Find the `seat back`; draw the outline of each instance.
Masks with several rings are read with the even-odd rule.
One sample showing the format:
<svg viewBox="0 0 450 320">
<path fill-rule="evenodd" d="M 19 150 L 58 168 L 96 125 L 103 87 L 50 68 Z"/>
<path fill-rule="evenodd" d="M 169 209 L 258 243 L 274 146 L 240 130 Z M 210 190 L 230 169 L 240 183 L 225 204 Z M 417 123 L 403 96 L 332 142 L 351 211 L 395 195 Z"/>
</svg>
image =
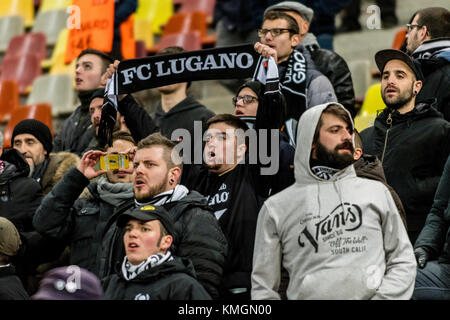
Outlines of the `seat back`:
<svg viewBox="0 0 450 320">
<path fill-rule="evenodd" d="M 42 74 L 41 66 L 40 65 L 40 61 L 37 55 L 33 53 L 28 53 L 21 56 L 11 56 L 4 59 L 2 65 L 2 71 L 0 76 L 0 80 L 10 80 L 17 81 L 19 86 L 19 94 L 26 94 L 29 86 L 31 86 L 35 78 Z"/>
<path fill-rule="evenodd" d="M 370 65 L 369 60 L 354 60 L 348 62 L 348 66 L 351 73 L 355 95 L 356 98 L 364 97 L 366 91 L 370 85 L 371 80 Z"/>
<path fill-rule="evenodd" d="M 182 47 L 184 50 L 189 51 L 198 50 L 202 49 L 201 39 L 199 32 L 194 30 L 187 33 L 174 34 L 170 34 L 162 36 L 157 46 L 158 50 L 160 50 L 170 46 L 175 46 Z"/>
<path fill-rule="evenodd" d="M 58 9 L 60 10 L 40 11 L 37 15 L 32 30 L 33 33 L 39 32 L 43 32 L 46 36 L 46 42 L 47 46 L 53 46 L 56 44 L 60 31 L 64 29 L 67 24 L 68 14 L 65 9 Z"/>
<path fill-rule="evenodd" d="M 18 107 L 11 115 L 11 117 L 6 126 L 4 132 L 4 148 L 10 148 L 12 144 L 11 140 L 13 131 L 15 126 L 21 121 L 25 119 L 35 119 L 40 121 L 47 125 L 53 135 L 51 108 L 49 104 L 43 103 L 45 104 L 38 104 L 23 106 Z"/>
<path fill-rule="evenodd" d="M 66 9 L 72 4 L 72 0 L 42 0 L 38 12 L 42 12 L 54 10 Z"/>
<path fill-rule="evenodd" d="M 25 31 L 24 24 L 24 20 L 23 16 L 18 15 L 16 16 L 8 16 L 0 18 L 0 52 L 5 52 L 8 47 L 10 40 L 14 37 L 23 34 Z"/>
<path fill-rule="evenodd" d="M 10 16 L 19 15 L 23 16 L 24 20 L 25 27 L 32 27 L 34 20 L 34 0 L 0 0 L 0 17 L 6 16 Z"/>
<path fill-rule="evenodd" d="M 169 19 L 172 15 L 174 11 L 172 0 L 138 0 L 138 7 L 135 14 L 135 20 L 143 20 L 150 21 L 152 26 L 152 30 L 153 34 L 161 34 L 161 26 L 166 24 Z"/>
<path fill-rule="evenodd" d="M 377 115 L 377 111 L 382 111 L 386 106 L 383 100 L 382 101 L 381 90 L 381 85 L 382 84 L 378 83 L 369 87 L 365 96 L 364 101 L 361 107 L 360 113 L 361 115 L 366 114 Z"/>
<path fill-rule="evenodd" d="M 211 22 L 213 16 L 215 4 L 215 0 L 184 0 L 182 1 L 181 2 L 181 7 L 179 11 L 177 11 L 181 13 L 186 12 L 191 12 L 200 11 L 205 13 L 208 22 Z"/>
<path fill-rule="evenodd" d="M 5 54 L 5 58 L 12 56 L 20 56 L 25 54 L 32 53 L 36 55 L 40 60 L 44 60 L 47 54 L 46 47 L 46 34 L 38 32 L 40 33 L 28 33 L 21 35 L 13 37 L 10 41 L 7 49 Z"/>
<path fill-rule="evenodd" d="M 5 80 L 0 82 L 0 122 L 3 122 L 9 120 L 11 114 L 15 109 L 19 107 L 19 91 L 17 81 Z"/>
<path fill-rule="evenodd" d="M 396 32 L 392 45 L 392 49 L 400 50 L 400 49 L 405 41 L 406 39 L 406 30 L 405 28 L 401 28 Z"/>
</svg>

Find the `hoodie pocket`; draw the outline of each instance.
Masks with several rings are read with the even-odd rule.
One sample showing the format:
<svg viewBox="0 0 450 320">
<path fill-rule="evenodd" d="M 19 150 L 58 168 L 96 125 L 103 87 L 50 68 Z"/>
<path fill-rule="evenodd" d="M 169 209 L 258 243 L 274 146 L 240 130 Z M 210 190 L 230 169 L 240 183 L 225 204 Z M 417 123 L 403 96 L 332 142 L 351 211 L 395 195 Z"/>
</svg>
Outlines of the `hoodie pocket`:
<svg viewBox="0 0 450 320">
<path fill-rule="evenodd" d="M 382 275 L 379 271 L 377 266 L 369 266 L 364 270 L 360 268 L 345 268 L 325 269 L 307 275 L 302 279 L 299 290 L 299 299 L 312 300 L 364 300 L 369 299 L 375 295 L 377 288 L 381 285 Z"/>
</svg>

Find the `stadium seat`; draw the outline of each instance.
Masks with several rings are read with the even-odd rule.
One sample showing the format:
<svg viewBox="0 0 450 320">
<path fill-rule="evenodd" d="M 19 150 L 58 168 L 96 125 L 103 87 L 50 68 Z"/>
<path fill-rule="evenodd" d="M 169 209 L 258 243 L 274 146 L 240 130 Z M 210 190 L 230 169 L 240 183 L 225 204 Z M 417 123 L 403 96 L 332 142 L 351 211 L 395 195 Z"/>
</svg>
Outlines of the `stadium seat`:
<svg viewBox="0 0 450 320">
<path fill-rule="evenodd" d="M 369 114 L 365 113 L 363 114 L 358 114 L 355 118 L 354 120 L 355 128 L 360 132 L 365 129 L 369 127 L 373 126 L 374 122 L 376 118 L 376 114 Z"/>
<path fill-rule="evenodd" d="M 0 52 L 5 52 L 9 44 L 9 41 L 14 37 L 23 34 L 25 31 L 24 24 L 24 20 L 22 16 L 18 15 L 19 16 L 9 16 L 0 18 Z"/>
<path fill-rule="evenodd" d="M 36 33 L 40 32 L 46 34 L 46 45 L 52 47 L 56 44 L 60 31 L 64 29 L 67 24 L 68 14 L 65 9 L 60 9 L 58 10 L 54 10 L 39 12 L 36 17 L 32 30 L 32 32 Z"/>
<path fill-rule="evenodd" d="M 349 70 L 350 70 L 353 82 L 353 86 L 355 94 L 355 98 L 360 98 L 364 97 L 365 93 L 370 85 L 371 81 L 370 63 L 369 60 L 356 60 L 350 61 L 348 63 Z"/>
<path fill-rule="evenodd" d="M 55 10 L 66 9 L 72 4 L 72 0 L 42 0 L 39 9 L 38 13 L 43 12 Z"/>
<path fill-rule="evenodd" d="M 158 50 L 160 50 L 170 46 L 177 46 L 181 47 L 187 51 L 199 50 L 203 48 L 201 43 L 199 31 L 190 31 L 192 32 L 177 34 L 171 34 L 162 36 L 157 46 Z"/>
<path fill-rule="evenodd" d="M 31 91 L 26 101 L 27 106 L 28 105 L 39 103 L 49 103 L 52 107 L 52 115 L 57 116 L 66 115 L 72 113 L 74 109 L 75 95 L 73 84 L 73 77 L 69 74 L 55 74 L 53 75 L 44 75 L 36 78 L 31 89 Z"/>
<path fill-rule="evenodd" d="M 15 109 L 19 107 L 19 95 L 18 84 L 14 81 L 6 80 L 4 81 L 0 81 L 0 122 L 4 122 L 9 120 L 11 114 Z"/>
<path fill-rule="evenodd" d="M 2 63 L 2 70 L 0 80 L 12 80 L 18 82 L 19 90 L 19 94 L 28 94 L 29 86 L 31 86 L 35 78 L 42 74 L 39 57 L 33 53 L 29 53 L 19 56 L 15 56 L 5 57 Z"/>
<path fill-rule="evenodd" d="M 173 13 L 173 5 L 172 0 L 138 0 L 138 7 L 135 14 L 135 20 L 145 20 L 151 23 L 151 30 L 153 34 L 161 34 L 161 26 L 167 23 L 167 22 Z"/>
<path fill-rule="evenodd" d="M 364 101 L 361 107 L 360 112 L 361 115 L 367 114 L 372 115 L 377 115 L 378 111 L 382 111 L 386 106 L 383 101 L 382 99 L 381 92 L 381 85 L 382 84 L 378 83 L 369 87 L 365 96 Z"/>
<path fill-rule="evenodd" d="M 206 15 L 207 21 L 209 25 L 212 21 L 213 14 L 215 5 L 215 0 L 182 0 L 180 4 L 181 4 L 181 8 L 178 12 L 182 13 L 187 12 L 191 12 L 200 11 L 205 13 Z"/>
<path fill-rule="evenodd" d="M 406 39 L 406 30 L 405 28 L 401 28 L 396 32 L 392 45 L 392 49 L 400 50 L 403 44 Z"/>
<path fill-rule="evenodd" d="M 21 56 L 25 54 L 32 53 L 38 57 L 40 61 L 45 59 L 47 54 L 46 45 L 46 37 L 44 33 L 27 33 L 22 35 L 16 36 L 11 39 L 5 54 L 5 59 L 12 56 Z"/>
<path fill-rule="evenodd" d="M 140 58 L 148 56 L 147 55 L 146 46 L 144 41 L 135 41 L 136 49 L 136 58 Z"/>
<path fill-rule="evenodd" d="M 154 44 L 154 36 L 152 32 L 150 31 L 152 27 L 152 22 L 148 20 L 140 20 L 135 18 L 134 21 L 134 34 L 136 41 L 144 41 L 145 45 L 145 48 L 150 50 L 150 49 Z"/>
<path fill-rule="evenodd" d="M 51 106 L 46 103 L 38 104 L 23 106 L 18 107 L 11 115 L 11 117 L 6 126 L 4 132 L 4 148 L 11 148 L 11 139 L 14 128 L 19 122 L 25 119 L 35 119 L 40 121 L 47 125 L 53 135 L 52 119 L 51 110 Z"/>
<path fill-rule="evenodd" d="M 24 17 L 24 23 L 26 28 L 31 28 L 33 24 L 34 20 L 34 0 L 0 0 L 0 17 L 9 16 L 20 15 Z"/>
</svg>

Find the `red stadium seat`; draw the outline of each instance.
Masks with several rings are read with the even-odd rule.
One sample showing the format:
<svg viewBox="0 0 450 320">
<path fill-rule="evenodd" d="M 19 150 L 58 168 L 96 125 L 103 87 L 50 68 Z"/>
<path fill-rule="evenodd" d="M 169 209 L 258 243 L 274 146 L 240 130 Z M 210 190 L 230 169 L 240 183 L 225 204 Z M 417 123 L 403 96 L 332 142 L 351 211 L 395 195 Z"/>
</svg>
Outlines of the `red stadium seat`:
<svg viewBox="0 0 450 320">
<path fill-rule="evenodd" d="M 35 33 L 28 33 L 21 35 L 16 36 L 11 39 L 5 54 L 5 58 L 13 56 L 20 56 L 29 53 L 33 53 L 37 55 L 40 61 L 46 59 L 47 54 L 46 43 L 46 37 L 44 33 L 39 32 Z"/>
<path fill-rule="evenodd" d="M 198 31 L 192 31 L 188 33 L 174 34 L 165 35 L 161 38 L 157 45 L 158 50 L 160 50 L 170 46 L 177 46 L 181 47 L 187 51 L 199 50 L 202 49 L 201 41 L 200 39 L 200 35 Z"/>
<path fill-rule="evenodd" d="M 2 70 L 0 78 L 1 81 L 6 80 L 10 80 L 17 81 L 19 86 L 19 94 L 27 94 L 30 86 L 31 86 L 35 78 L 42 74 L 42 72 L 40 64 L 40 60 L 37 55 L 30 53 L 20 56 L 11 56 L 4 59 L 2 65 Z"/>
<path fill-rule="evenodd" d="M 204 12 L 189 12 L 185 13 L 179 13 L 175 14 L 170 18 L 168 22 L 164 27 L 162 36 L 177 33 L 187 33 L 191 31 L 199 31 L 201 38 L 202 45 L 214 45 L 216 40 L 216 35 L 207 35 L 207 27 L 206 16 Z"/>
<path fill-rule="evenodd" d="M 140 58 L 148 56 L 147 55 L 146 46 L 145 41 L 141 41 L 137 40 L 136 42 L 135 40 L 136 50 L 136 58 Z"/>
<path fill-rule="evenodd" d="M 4 80 L 6 81 L 0 81 L 0 122 L 5 122 L 9 118 L 11 114 L 15 109 L 19 107 L 19 92 L 18 85 L 16 81 Z"/>
<path fill-rule="evenodd" d="M 4 148 L 11 148 L 11 139 L 14 128 L 19 122 L 25 119 L 35 119 L 40 121 L 47 125 L 53 135 L 52 119 L 51 108 L 50 104 L 44 103 L 18 107 L 11 115 L 11 118 L 8 123 L 5 129 L 4 134 Z"/>
<path fill-rule="evenodd" d="M 212 22 L 212 18 L 214 10 L 215 4 L 215 0 L 182 0 L 178 2 L 182 5 L 179 11 L 180 13 L 189 12 L 200 11 L 205 13 L 208 21 L 208 23 Z"/>
</svg>

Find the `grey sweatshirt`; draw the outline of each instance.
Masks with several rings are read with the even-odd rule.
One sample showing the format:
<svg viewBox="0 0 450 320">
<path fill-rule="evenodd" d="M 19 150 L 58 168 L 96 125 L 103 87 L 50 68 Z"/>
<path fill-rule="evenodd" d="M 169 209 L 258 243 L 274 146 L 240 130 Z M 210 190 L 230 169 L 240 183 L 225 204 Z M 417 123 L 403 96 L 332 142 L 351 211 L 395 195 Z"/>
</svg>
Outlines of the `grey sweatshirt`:
<svg viewBox="0 0 450 320">
<path fill-rule="evenodd" d="M 416 263 L 412 247 L 397 209 L 388 189 L 381 182 L 357 177 L 353 165 L 349 166 L 335 174 L 330 180 L 323 180 L 312 173 L 309 163 L 314 132 L 322 112 L 330 103 L 307 109 L 300 119 L 298 133 L 298 143 L 294 161 L 296 182 L 291 186 L 266 200 L 259 214 L 257 224 L 252 273 L 252 299 L 281 299 L 277 291 L 280 283 L 280 268 L 282 264 L 289 273 L 290 281 L 286 293 L 288 299 L 411 299 L 416 272 Z"/>
</svg>

